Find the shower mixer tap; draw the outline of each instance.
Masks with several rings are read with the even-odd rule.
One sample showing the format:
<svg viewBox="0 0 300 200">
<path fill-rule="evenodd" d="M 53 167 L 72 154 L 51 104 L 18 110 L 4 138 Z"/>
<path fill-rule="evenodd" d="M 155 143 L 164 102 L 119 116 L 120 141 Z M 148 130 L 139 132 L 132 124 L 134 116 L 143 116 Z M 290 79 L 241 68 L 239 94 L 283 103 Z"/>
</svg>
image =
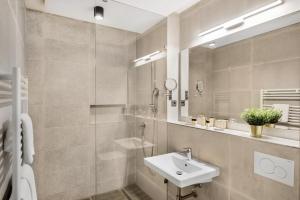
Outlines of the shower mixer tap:
<svg viewBox="0 0 300 200">
<path fill-rule="evenodd" d="M 146 125 L 143 121 L 141 125 L 138 126 L 143 130 L 141 131 L 142 141 L 144 140 L 144 135 L 145 137 L 144 131 L 146 127 Z"/>
<path fill-rule="evenodd" d="M 146 128 L 146 124 L 144 123 L 143 123 L 139 126 L 142 128 Z"/>
</svg>

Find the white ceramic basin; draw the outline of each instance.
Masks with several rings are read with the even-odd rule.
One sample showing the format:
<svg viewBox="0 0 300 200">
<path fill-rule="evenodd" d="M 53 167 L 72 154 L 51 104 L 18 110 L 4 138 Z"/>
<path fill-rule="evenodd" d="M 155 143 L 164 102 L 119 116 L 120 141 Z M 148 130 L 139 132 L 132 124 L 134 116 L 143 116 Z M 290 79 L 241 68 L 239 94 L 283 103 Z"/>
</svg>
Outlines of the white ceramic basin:
<svg viewBox="0 0 300 200">
<path fill-rule="evenodd" d="M 184 156 L 177 153 L 168 153 L 170 154 L 165 154 L 157 156 L 145 158 L 144 162 L 146 166 L 155 171 L 168 180 L 177 186 L 181 188 L 196 184 L 211 182 L 213 178 L 219 176 L 219 168 L 209 165 L 205 163 L 194 160 L 188 161 L 187 157 Z"/>
</svg>

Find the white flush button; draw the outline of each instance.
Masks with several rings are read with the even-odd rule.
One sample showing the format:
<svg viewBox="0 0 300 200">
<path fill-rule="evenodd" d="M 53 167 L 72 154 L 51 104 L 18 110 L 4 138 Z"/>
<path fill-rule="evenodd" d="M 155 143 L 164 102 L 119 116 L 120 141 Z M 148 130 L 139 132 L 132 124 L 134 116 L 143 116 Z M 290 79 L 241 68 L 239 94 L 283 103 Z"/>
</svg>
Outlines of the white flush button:
<svg viewBox="0 0 300 200">
<path fill-rule="evenodd" d="M 271 179 L 285 184 L 290 186 L 294 186 L 294 161 L 285 159 L 284 158 L 276 157 L 271 155 L 265 154 L 258 152 L 254 152 L 254 173 Z"/>
<path fill-rule="evenodd" d="M 273 161 L 269 159 L 265 158 L 264 158 L 260 160 L 260 167 L 264 172 L 269 174 L 274 173 L 274 171 L 276 167 Z"/>
<path fill-rule="evenodd" d="M 274 172 L 277 177 L 283 179 L 287 176 L 287 172 L 282 168 L 280 167 L 276 167 L 275 170 L 275 172 Z"/>
</svg>

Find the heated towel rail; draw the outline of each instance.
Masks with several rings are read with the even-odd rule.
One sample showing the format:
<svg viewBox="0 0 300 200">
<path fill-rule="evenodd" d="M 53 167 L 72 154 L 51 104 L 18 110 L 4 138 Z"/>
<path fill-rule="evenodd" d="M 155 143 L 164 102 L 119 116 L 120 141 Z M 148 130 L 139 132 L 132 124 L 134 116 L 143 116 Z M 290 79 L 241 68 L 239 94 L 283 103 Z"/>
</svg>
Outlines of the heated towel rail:
<svg viewBox="0 0 300 200">
<path fill-rule="evenodd" d="M 13 138 L 12 171 L 12 179 L 13 185 L 12 198 L 10 199 L 16 200 L 20 200 L 20 196 L 21 190 L 20 186 L 21 176 L 22 154 L 21 131 L 21 121 L 20 117 L 22 112 L 28 112 L 28 80 L 21 75 L 21 69 L 16 67 L 12 68 L 12 74 L 0 74 L 0 106 L 12 106 L 12 119 L 11 130 L 13 134 Z"/>
<path fill-rule="evenodd" d="M 300 90 L 299 88 L 297 89 L 262 89 L 260 93 L 260 106 L 263 108 L 271 108 L 275 103 L 278 104 L 289 104 L 289 115 L 287 125 L 295 126 L 300 127 Z"/>
</svg>

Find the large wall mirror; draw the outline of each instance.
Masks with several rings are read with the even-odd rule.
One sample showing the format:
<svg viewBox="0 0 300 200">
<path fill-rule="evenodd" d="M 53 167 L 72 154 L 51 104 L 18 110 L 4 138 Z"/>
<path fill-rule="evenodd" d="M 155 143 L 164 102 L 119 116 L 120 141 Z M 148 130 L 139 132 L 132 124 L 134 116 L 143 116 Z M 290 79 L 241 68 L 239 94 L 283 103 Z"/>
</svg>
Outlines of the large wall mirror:
<svg viewBox="0 0 300 200">
<path fill-rule="evenodd" d="M 217 40 L 207 43 L 194 46 L 181 52 L 181 59 L 180 72 L 181 76 L 180 87 L 180 120 L 185 121 L 193 117 L 203 116 L 229 120 L 232 119 L 238 122 L 242 122 L 240 116 L 242 111 L 247 108 L 256 107 L 270 107 L 278 104 L 289 106 L 289 115 L 288 119 L 275 127 L 280 128 L 289 128 L 294 129 L 300 127 L 300 23 L 299 12 L 298 16 L 294 23 L 282 23 L 282 18 L 278 21 L 272 21 L 274 28 L 269 30 L 262 23 L 260 29 L 264 29 L 264 33 L 245 35 L 242 39 L 237 32 L 235 39 L 235 34 L 230 35 L 229 42 L 219 45 Z M 227 41 L 223 37 L 219 41 Z M 277 26 L 278 22 L 281 26 Z"/>
</svg>

